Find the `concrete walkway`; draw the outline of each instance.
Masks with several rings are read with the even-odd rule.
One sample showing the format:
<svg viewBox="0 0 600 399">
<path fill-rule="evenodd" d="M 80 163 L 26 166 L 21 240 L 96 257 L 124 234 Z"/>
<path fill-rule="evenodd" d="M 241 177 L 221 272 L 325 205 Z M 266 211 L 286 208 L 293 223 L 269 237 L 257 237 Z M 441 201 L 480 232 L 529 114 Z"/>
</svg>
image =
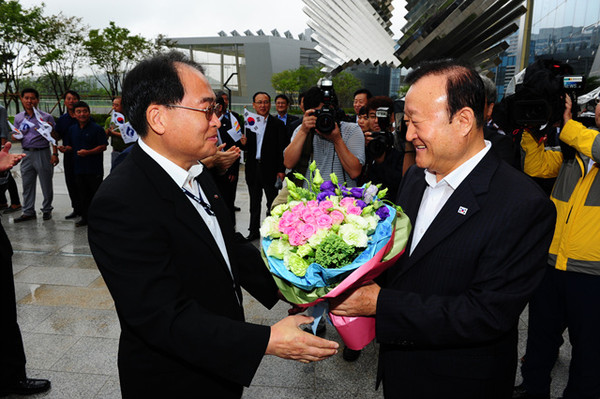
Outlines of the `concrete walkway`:
<svg viewBox="0 0 600 399">
<path fill-rule="evenodd" d="M 76 228 L 74 222 L 63 219 L 71 210 L 61 163 L 54 173 L 54 203 L 53 220 L 43 221 L 39 211 L 37 220 L 14 225 L 13 220 L 20 212 L 2 216 L 2 223 L 10 238 L 15 252 L 13 259 L 19 322 L 25 345 L 29 377 L 47 378 L 52 381 L 52 391 L 32 397 L 65 399 L 76 398 L 116 399 L 120 397 L 116 360 L 120 329 L 113 302 L 89 250 L 86 227 Z M 383 398 L 382 390 L 374 391 L 377 360 L 377 344 L 371 343 L 355 363 L 344 362 L 341 353 L 325 361 L 307 365 L 270 356 L 264 358 L 250 388 L 245 389 L 244 398 L 288 398 L 292 399 L 333 398 Z M 247 321 L 270 326 L 287 315 L 288 306 L 282 303 L 271 310 L 267 310 L 247 294 L 244 298 Z M 237 213 L 237 230 L 247 235 L 249 200 L 242 170 L 236 203 L 243 211 Z M 566 379 L 570 348 L 567 344 L 562 347 L 560 358 L 554 373 L 553 397 L 561 395 Z M 524 351 L 524 342 L 526 335 L 526 312 L 520 323 L 520 356 Z M 326 338 L 342 342 L 332 326 L 328 326 Z M 105 154 L 105 170 L 108 175 L 110 160 L 110 148 Z M 41 190 L 38 185 L 36 209 L 41 209 Z M 21 191 L 21 182 L 18 166 L 13 172 Z M 15 144 L 13 152 L 19 152 L 20 146 Z"/>
</svg>

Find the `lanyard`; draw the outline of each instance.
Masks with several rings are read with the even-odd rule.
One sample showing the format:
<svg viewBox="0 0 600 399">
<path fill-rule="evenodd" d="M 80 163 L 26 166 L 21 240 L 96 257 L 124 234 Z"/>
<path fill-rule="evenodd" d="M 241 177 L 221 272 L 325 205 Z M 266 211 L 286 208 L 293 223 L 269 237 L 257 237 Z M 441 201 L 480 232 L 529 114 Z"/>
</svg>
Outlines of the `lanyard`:
<svg viewBox="0 0 600 399">
<path fill-rule="evenodd" d="M 211 216 L 215 216 L 215 214 L 208 203 L 205 202 L 202 198 L 197 196 L 188 190 L 184 187 L 182 187 L 183 192 L 189 197 L 191 198 L 202 206 L 207 213 Z"/>
</svg>

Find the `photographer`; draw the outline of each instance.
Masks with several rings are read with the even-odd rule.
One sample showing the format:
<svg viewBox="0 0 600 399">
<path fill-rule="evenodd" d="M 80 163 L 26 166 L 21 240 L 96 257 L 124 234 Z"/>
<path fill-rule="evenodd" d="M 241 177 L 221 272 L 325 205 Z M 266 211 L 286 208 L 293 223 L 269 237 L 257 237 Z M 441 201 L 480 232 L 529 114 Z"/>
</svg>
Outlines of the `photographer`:
<svg viewBox="0 0 600 399">
<path fill-rule="evenodd" d="M 557 222 L 548 258 L 548 266 L 543 280 L 530 301 L 527 346 L 525 358 L 521 368 L 523 383 L 515 388 L 512 398 L 549 398 L 551 372 L 558 355 L 559 348 L 563 342 L 562 335 L 567 327 L 572 348 L 568 382 L 563 394 L 564 399 L 600 397 L 600 311 L 600 246 L 597 241 L 600 236 L 600 176 L 598 171 L 600 159 L 600 133 L 572 119 L 571 108 L 571 99 L 567 96 L 565 100 L 564 123 L 560 136 L 562 151 L 556 148 L 547 148 L 527 130 L 523 133 L 521 144 L 524 154 L 524 171 L 533 177 L 557 177 L 551 196 L 557 211 Z M 595 124 L 600 128 L 600 104 L 595 107 Z"/>
<path fill-rule="evenodd" d="M 370 99 L 367 104 L 366 108 L 368 119 L 369 131 L 364 133 L 365 137 L 367 162 L 364 167 L 360 183 L 365 183 L 370 181 L 375 184 L 381 184 L 389 189 L 389 196 L 393 199 L 397 192 L 403 173 L 404 155 L 404 151 L 400 151 L 394 147 L 394 135 L 393 131 L 394 117 L 394 104 L 392 99 L 386 96 L 378 96 Z M 411 157 L 412 161 L 410 164 L 414 164 L 414 157 Z"/>
<path fill-rule="evenodd" d="M 304 99 L 304 106 L 306 110 L 301 124 L 294 132 L 290 143 L 284 151 L 284 166 L 307 176 L 308 166 L 313 159 L 325 179 L 331 174 L 335 172 L 341 184 L 345 182 L 348 187 L 355 187 L 363 165 L 365 161 L 365 145 L 363 133 L 356 123 L 340 122 L 338 118 L 337 101 L 328 80 L 322 87 L 312 87 L 306 93 Z M 322 127 L 332 128 L 326 130 Z"/>
</svg>

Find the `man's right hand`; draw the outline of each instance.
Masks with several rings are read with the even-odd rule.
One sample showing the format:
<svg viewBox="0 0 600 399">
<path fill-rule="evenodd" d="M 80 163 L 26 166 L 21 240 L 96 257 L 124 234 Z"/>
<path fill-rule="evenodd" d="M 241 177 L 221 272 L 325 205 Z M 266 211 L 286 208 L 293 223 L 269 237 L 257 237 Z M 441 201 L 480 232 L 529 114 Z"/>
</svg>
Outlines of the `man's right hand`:
<svg viewBox="0 0 600 399">
<path fill-rule="evenodd" d="M 271 327 L 271 334 L 266 352 L 267 355 L 274 355 L 286 359 L 298 360 L 303 363 L 308 363 L 323 360 L 337 353 L 339 346 L 337 342 L 327 340 L 302 331 L 299 326 L 305 324 L 310 324 L 314 318 L 302 315 L 295 315 L 286 317 Z"/>
<path fill-rule="evenodd" d="M 302 130 L 307 133 L 308 132 L 316 127 L 316 122 L 317 118 L 314 114 L 315 110 L 314 109 L 310 109 L 305 112 L 305 113 L 303 117 L 301 130 Z"/>
<path fill-rule="evenodd" d="M 570 120 L 572 119 L 572 101 L 569 95 L 565 95 L 565 109 L 563 115 L 563 124 L 565 124 Z"/>
</svg>

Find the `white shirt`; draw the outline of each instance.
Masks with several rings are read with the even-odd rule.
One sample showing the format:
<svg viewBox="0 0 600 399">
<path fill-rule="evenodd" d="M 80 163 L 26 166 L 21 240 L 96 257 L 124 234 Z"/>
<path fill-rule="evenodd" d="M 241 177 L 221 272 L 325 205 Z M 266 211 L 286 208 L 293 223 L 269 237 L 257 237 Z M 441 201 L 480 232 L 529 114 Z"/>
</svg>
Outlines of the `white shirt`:
<svg viewBox="0 0 600 399">
<path fill-rule="evenodd" d="M 163 168 L 179 187 L 186 189 L 195 195 L 202 198 L 207 203 L 209 203 L 199 184 L 193 179 L 202 172 L 204 166 L 200 163 L 192 166 L 189 171 L 185 170 L 155 151 L 150 147 L 140 138 L 138 141 L 141 148 L 146 153 Z M 216 216 L 209 215 L 203 207 L 193 199 L 188 197 L 189 200 L 198 212 L 207 226 L 220 250 L 223 257 L 233 278 L 230 262 L 221 230 Z M 182 191 L 181 195 L 185 195 Z"/>
<path fill-rule="evenodd" d="M 456 189 L 478 164 L 491 148 L 491 143 L 485 140 L 485 148 L 454 170 L 437 183 L 435 174 L 425 170 L 425 179 L 428 185 L 424 192 L 415 223 L 413 237 L 409 254 L 410 256 L 418 244 L 441 209 Z"/>
<path fill-rule="evenodd" d="M 257 143 L 256 154 L 256 159 L 260 161 L 261 157 L 262 146 L 266 130 L 266 128 L 270 115 L 267 115 L 267 117 L 265 117 L 265 122 L 262 131 L 256 132 L 256 139 Z"/>
</svg>

